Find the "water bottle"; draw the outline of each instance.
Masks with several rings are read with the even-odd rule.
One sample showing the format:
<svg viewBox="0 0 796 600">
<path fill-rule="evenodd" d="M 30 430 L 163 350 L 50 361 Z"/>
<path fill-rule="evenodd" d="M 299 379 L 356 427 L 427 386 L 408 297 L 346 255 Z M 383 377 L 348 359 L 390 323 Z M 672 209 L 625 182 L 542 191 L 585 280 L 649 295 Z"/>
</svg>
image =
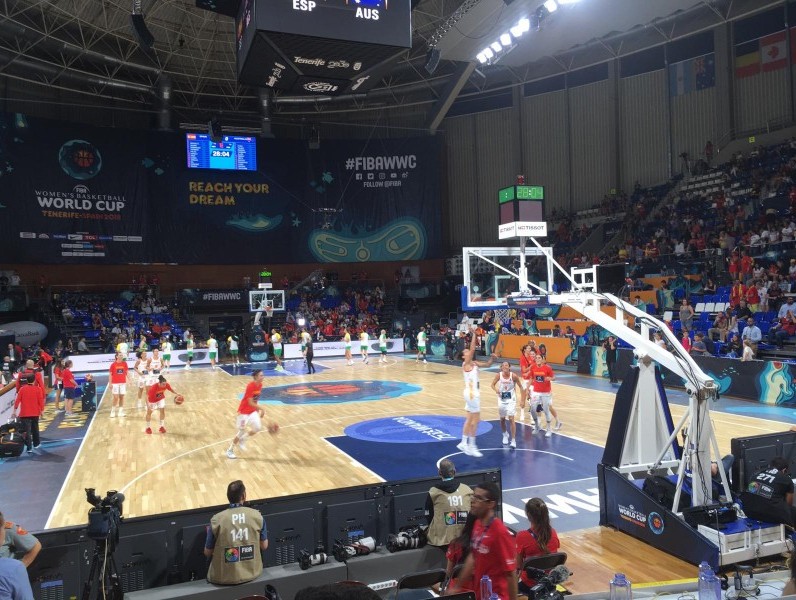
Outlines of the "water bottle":
<svg viewBox="0 0 796 600">
<path fill-rule="evenodd" d="M 722 596 L 720 580 L 705 560 L 699 565 L 698 586 L 698 596 L 699 600 L 721 600 Z"/>
<path fill-rule="evenodd" d="M 493 592 L 489 597 L 489 600 L 500 600 L 500 599 L 497 593 Z"/>
<path fill-rule="evenodd" d="M 479 596 L 481 600 L 491 600 L 490 597 L 492 594 L 492 583 L 490 577 L 487 575 L 483 575 L 480 582 L 480 596 Z"/>
<path fill-rule="evenodd" d="M 631 582 L 627 579 L 623 573 L 617 573 L 611 581 L 610 584 L 610 600 L 632 600 Z"/>
</svg>

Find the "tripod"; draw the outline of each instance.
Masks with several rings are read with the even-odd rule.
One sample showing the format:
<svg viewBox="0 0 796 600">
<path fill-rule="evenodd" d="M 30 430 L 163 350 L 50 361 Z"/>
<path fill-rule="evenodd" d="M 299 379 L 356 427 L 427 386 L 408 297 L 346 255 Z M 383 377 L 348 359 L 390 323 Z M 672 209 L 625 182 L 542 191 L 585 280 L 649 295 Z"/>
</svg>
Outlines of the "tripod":
<svg viewBox="0 0 796 600">
<path fill-rule="evenodd" d="M 97 590 L 94 597 L 98 600 L 122 600 L 124 596 L 113 553 L 110 540 L 96 540 L 89 575 L 84 585 L 82 600 L 91 600 L 92 587 Z"/>
</svg>

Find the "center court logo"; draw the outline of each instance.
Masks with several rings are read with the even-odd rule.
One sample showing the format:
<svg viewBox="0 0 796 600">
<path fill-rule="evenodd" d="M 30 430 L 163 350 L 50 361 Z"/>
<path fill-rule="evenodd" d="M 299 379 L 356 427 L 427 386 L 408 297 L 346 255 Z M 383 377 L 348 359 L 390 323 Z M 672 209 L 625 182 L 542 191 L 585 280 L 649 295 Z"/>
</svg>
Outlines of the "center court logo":
<svg viewBox="0 0 796 600">
<path fill-rule="evenodd" d="M 269 388 L 264 402 L 270 404 L 288 404 L 292 405 L 309 404 L 334 404 L 352 402 L 361 402 L 390 399 L 419 392 L 422 388 L 418 386 L 395 381 L 332 381 L 332 382 L 297 384 Z"/>
<path fill-rule="evenodd" d="M 464 418 L 435 415 L 408 415 L 386 418 L 382 418 L 363 422 L 347 427 L 344 432 L 347 436 L 364 441 L 387 443 L 418 444 L 427 443 L 449 442 L 460 439 Z M 478 425 L 477 436 L 492 430 L 492 424 L 482 421 Z"/>
</svg>

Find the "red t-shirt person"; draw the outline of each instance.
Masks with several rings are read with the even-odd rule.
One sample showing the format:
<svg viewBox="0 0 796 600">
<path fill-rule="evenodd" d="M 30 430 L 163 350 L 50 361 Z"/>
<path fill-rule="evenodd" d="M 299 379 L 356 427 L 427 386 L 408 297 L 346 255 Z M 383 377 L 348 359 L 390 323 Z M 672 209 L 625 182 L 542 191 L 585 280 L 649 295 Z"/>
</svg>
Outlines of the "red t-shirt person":
<svg viewBox="0 0 796 600">
<path fill-rule="evenodd" d="M 171 391 L 174 393 L 176 393 L 171 387 L 169 383 L 160 383 L 160 382 L 151 386 L 147 392 L 148 396 L 148 402 L 151 404 L 155 404 L 159 402 L 164 399 L 166 395 L 166 391 Z"/>
<path fill-rule="evenodd" d="M 516 550 L 514 539 L 502 521 L 496 517 L 484 525 L 479 518 L 475 523 L 471 539 L 471 552 L 475 559 L 474 564 L 473 582 L 476 583 L 476 595 L 480 597 L 479 583 L 484 575 L 488 575 L 491 579 L 493 592 L 498 594 L 498 598 L 509 598 L 509 593 L 506 573 L 510 572 L 514 573 L 516 569 Z M 486 598 L 479 598 L 479 600 L 489 600 Z"/>
<path fill-rule="evenodd" d="M 34 384 L 26 384 L 21 387 L 17 393 L 14 405 L 14 410 L 19 417 L 39 417 L 42 413 L 44 409 L 44 392 L 42 388 Z"/>
<path fill-rule="evenodd" d="M 533 384 L 533 392 L 540 393 L 551 393 L 551 381 L 545 378 L 550 377 L 551 379 L 554 375 L 552 368 L 547 364 L 538 365 L 534 364 L 531 368 L 531 377 Z"/>
<path fill-rule="evenodd" d="M 262 389 L 262 382 L 252 381 L 247 386 L 245 392 L 238 409 L 238 413 L 244 415 L 251 414 L 258 410 L 258 409 L 250 404 L 250 400 L 258 398 Z"/>
<path fill-rule="evenodd" d="M 516 542 L 517 554 L 522 557 L 523 562 L 527 558 L 539 556 L 546 554 L 557 552 L 560 546 L 560 542 L 555 530 L 551 528 L 551 536 L 547 546 L 547 552 L 543 551 L 539 544 L 536 537 L 528 530 L 523 530 L 517 533 Z M 530 588 L 537 582 L 529 578 L 523 569 L 520 576 L 523 583 Z"/>
<path fill-rule="evenodd" d="M 129 369 L 128 364 L 124 361 L 112 363 L 109 370 L 111 384 L 126 384 Z"/>
</svg>

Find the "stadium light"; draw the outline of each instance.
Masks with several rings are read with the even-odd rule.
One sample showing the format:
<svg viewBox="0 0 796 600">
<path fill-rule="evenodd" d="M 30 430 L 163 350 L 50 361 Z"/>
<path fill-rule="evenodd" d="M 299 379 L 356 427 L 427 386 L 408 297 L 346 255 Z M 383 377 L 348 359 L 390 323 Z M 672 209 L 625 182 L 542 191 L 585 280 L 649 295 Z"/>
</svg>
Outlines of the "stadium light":
<svg viewBox="0 0 796 600">
<path fill-rule="evenodd" d="M 485 54 L 482 52 L 478 54 L 476 58 L 481 64 L 485 64 L 487 62 L 487 58 Z"/>
<path fill-rule="evenodd" d="M 494 57 L 494 52 L 488 47 L 483 50 L 483 54 L 485 55 L 487 59 L 490 59 Z"/>
<path fill-rule="evenodd" d="M 547 9 L 548 13 L 552 13 L 556 11 L 558 7 L 556 0 L 546 0 L 544 3 L 544 7 Z"/>
<path fill-rule="evenodd" d="M 496 53 L 501 51 L 502 49 L 502 47 L 500 43 L 496 41 L 491 44 L 490 45 L 490 46 Z"/>
<path fill-rule="evenodd" d="M 521 36 L 523 32 L 519 25 L 516 25 L 512 27 L 511 26 L 510 31 L 511 35 L 516 39 L 517 39 Z"/>
<path fill-rule="evenodd" d="M 499 39 L 502 46 L 507 47 L 511 46 L 511 36 L 507 33 L 503 33 L 500 37 Z"/>
<path fill-rule="evenodd" d="M 518 26 L 520 29 L 521 33 L 529 32 L 530 30 L 530 20 L 527 18 L 523 18 L 518 22 Z"/>
</svg>

